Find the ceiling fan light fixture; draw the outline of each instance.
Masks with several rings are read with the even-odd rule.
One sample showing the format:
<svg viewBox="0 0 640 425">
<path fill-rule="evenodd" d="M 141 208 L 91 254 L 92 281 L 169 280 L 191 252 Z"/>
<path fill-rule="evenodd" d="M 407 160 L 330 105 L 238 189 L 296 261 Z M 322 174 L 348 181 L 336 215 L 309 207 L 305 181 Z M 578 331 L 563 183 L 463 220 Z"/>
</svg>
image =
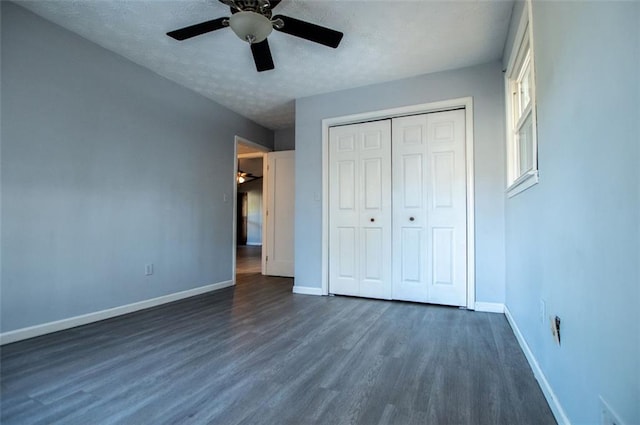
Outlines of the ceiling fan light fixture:
<svg viewBox="0 0 640 425">
<path fill-rule="evenodd" d="M 185 40 L 228 27 L 242 40 L 250 44 L 250 48 L 257 71 L 261 72 L 275 69 L 273 59 L 267 38 L 274 29 L 283 33 L 333 48 L 337 48 L 343 36 L 342 32 L 283 15 L 273 15 L 271 10 L 279 4 L 282 0 L 218 0 L 230 8 L 231 17 L 222 17 L 181 28 L 167 33 L 169 37 L 179 41 Z"/>
<path fill-rule="evenodd" d="M 229 18 L 229 25 L 236 35 L 242 40 L 251 44 L 263 42 L 273 30 L 272 24 L 269 18 L 258 13 L 249 11 L 242 11 L 234 14 Z"/>
</svg>

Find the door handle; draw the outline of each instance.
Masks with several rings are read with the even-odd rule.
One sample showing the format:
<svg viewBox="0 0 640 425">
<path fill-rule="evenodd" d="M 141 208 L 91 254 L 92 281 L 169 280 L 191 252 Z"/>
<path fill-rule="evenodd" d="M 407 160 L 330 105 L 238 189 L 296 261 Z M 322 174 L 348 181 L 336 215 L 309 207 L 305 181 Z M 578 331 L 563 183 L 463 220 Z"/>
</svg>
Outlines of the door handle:
<svg viewBox="0 0 640 425">
<path fill-rule="evenodd" d="M 409 220 L 413 222 L 415 219 L 414 217 L 410 217 Z"/>
<path fill-rule="evenodd" d="M 375 222 L 375 219 L 374 218 L 370 218 L 371 223 L 372 222 Z"/>
</svg>

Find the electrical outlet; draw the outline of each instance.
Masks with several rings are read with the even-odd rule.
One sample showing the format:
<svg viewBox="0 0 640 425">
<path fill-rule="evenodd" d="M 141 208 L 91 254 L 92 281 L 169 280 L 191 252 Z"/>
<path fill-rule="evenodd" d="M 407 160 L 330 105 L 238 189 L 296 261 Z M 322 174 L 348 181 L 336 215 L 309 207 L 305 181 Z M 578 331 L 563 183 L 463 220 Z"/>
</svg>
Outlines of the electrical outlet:
<svg viewBox="0 0 640 425">
<path fill-rule="evenodd" d="M 599 397 L 601 417 L 601 425 L 625 425 L 619 418 L 606 401 L 600 395 Z"/>
<path fill-rule="evenodd" d="M 541 299 L 540 300 L 540 315 L 539 317 L 540 323 L 544 323 L 546 315 L 546 304 L 545 300 Z"/>
<path fill-rule="evenodd" d="M 148 276 L 153 274 L 153 264 L 146 264 L 145 267 L 145 275 Z"/>
</svg>

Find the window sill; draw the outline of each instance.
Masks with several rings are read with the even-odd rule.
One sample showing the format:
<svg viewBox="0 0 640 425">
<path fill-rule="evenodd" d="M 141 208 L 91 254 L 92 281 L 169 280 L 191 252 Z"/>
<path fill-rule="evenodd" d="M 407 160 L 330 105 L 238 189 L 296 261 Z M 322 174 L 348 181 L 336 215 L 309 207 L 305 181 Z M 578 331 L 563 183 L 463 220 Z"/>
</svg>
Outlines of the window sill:
<svg viewBox="0 0 640 425">
<path fill-rule="evenodd" d="M 522 192 L 538 183 L 539 179 L 538 170 L 531 170 L 517 179 L 506 189 L 507 197 L 510 198 Z"/>
</svg>

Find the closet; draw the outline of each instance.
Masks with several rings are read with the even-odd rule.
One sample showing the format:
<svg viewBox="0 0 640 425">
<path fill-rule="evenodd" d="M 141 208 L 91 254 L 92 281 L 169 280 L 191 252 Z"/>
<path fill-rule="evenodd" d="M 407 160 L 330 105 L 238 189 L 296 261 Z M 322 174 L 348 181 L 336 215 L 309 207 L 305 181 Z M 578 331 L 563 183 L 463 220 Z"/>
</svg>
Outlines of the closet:
<svg viewBox="0 0 640 425">
<path fill-rule="evenodd" d="M 459 109 L 334 127 L 329 128 L 329 293 L 336 294 L 462 306 L 467 303 L 467 232 L 465 134 L 465 109 Z"/>
</svg>

